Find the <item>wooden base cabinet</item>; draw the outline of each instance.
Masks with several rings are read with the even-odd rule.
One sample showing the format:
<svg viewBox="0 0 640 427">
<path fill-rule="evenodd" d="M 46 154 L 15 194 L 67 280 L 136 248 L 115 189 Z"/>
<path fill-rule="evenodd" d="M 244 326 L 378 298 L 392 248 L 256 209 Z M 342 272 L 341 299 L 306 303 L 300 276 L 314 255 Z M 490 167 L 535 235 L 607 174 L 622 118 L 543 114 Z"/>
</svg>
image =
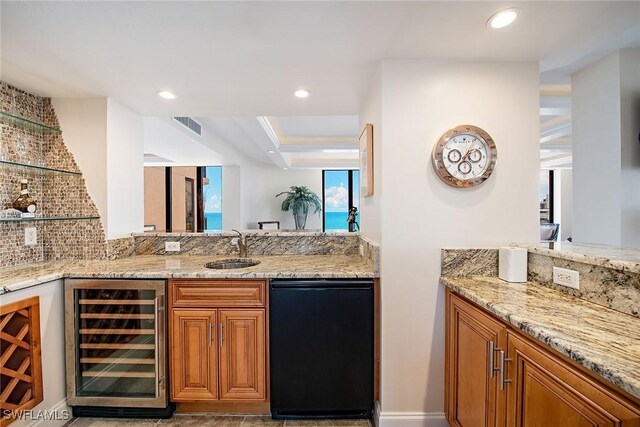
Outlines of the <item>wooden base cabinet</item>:
<svg viewBox="0 0 640 427">
<path fill-rule="evenodd" d="M 606 388 L 597 381 L 540 347 L 513 333 L 508 333 L 508 344 L 510 360 L 508 364 L 508 376 L 511 382 L 508 386 L 508 397 L 507 426 L 543 426 L 552 424 L 560 426 L 640 426 L 640 409 Z"/>
<path fill-rule="evenodd" d="M 171 350 L 172 367 L 171 372 L 171 399 L 176 401 L 213 400 L 218 399 L 218 385 L 217 314 L 217 310 L 197 309 L 173 309 L 172 314 L 172 332 L 173 344 Z"/>
<path fill-rule="evenodd" d="M 499 404 L 504 405 L 504 399 L 498 399 L 498 379 L 495 368 L 495 354 L 506 344 L 506 326 L 478 310 L 460 298 L 452 296 L 448 300 L 448 308 L 446 342 L 447 355 L 446 362 L 446 410 L 448 422 L 452 426 L 495 426 L 500 412 Z"/>
<path fill-rule="evenodd" d="M 263 400 L 265 396 L 265 373 L 266 369 L 265 362 L 265 310 L 229 309 L 220 311 L 220 321 L 222 328 L 220 363 L 220 400 Z"/>
<path fill-rule="evenodd" d="M 267 398 L 266 308 L 257 308 L 252 305 L 265 305 L 263 297 L 266 285 L 264 281 L 235 281 L 227 283 L 223 280 L 176 281 L 169 286 L 172 297 L 170 346 L 171 400 L 177 402 L 265 402 Z M 233 300 L 234 284 L 240 284 L 237 291 L 242 294 L 240 300 Z M 194 308 L 194 302 L 199 295 L 212 296 L 198 301 L 199 308 Z M 250 305 L 246 308 L 236 308 L 243 304 Z M 248 301 L 247 294 L 256 301 Z"/>
<path fill-rule="evenodd" d="M 466 427 L 487 426 L 545 427 L 550 426 L 574 427 L 591 426 L 640 426 L 640 402 L 596 378 L 569 360 L 527 337 L 451 291 L 447 289 L 445 411 L 449 425 Z"/>
</svg>

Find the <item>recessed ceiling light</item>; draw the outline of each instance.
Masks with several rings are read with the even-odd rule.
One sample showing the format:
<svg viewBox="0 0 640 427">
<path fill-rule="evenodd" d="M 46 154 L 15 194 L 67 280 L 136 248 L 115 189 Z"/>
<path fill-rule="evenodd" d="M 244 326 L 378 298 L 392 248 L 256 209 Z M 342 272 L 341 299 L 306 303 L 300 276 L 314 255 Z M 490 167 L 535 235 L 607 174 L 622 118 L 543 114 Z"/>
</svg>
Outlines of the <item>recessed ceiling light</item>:
<svg viewBox="0 0 640 427">
<path fill-rule="evenodd" d="M 162 90 L 157 92 L 157 95 L 162 98 L 167 99 L 175 99 L 176 97 L 177 96 L 173 93 L 169 91 Z"/>
<path fill-rule="evenodd" d="M 284 167 L 283 170 L 288 170 L 288 168 Z"/>
<path fill-rule="evenodd" d="M 274 154 L 276 152 L 273 150 L 268 150 L 269 155 L 270 154 Z"/>
<path fill-rule="evenodd" d="M 510 8 L 512 9 L 506 9 L 498 12 L 489 18 L 487 25 L 494 29 L 498 29 L 503 28 L 509 25 L 515 21 L 518 14 L 516 9 Z"/>
<path fill-rule="evenodd" d="M 304 89 L 299 89 L 294 92 L 294 95 L 299 98 L 307 98 L 309 97 L 311 93 L 308 90 Z"/>
</svg>

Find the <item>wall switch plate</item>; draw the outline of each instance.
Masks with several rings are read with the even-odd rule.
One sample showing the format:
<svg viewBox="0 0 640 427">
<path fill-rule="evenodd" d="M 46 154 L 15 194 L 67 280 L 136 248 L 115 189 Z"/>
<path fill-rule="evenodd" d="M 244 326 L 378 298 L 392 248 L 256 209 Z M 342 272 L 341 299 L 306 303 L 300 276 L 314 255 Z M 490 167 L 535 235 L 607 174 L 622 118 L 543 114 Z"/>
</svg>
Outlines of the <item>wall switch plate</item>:
<svg viewBox="0 0 640 427">
<path fill-rule="evenodd" d="M 360 256 L 364 256 L 364 248 L 362 244 L 360 244 L 359 247 L 359 252 Z"/>
<path fill-rule="evenodd" d="M 579 272 L 574 270 L 566 269 L 557 267 L 553 267 L 553 280 L 554 284 L 556 284 L 568 287 L 575 289 L 580 289 L 579 280 Z"/>
<path fill-rule="evenodd" d="M 165 242 L 165 251 L 168 252 L 178 252 L 181 250 L 180 246 L 180 242 Z"/>
<path fill-rule="evenodd" d="M 24 233 L 25 245 L 30 246 L 36 245 L 37 243 L 37 229 L 34 227 L 24 228 Z"/>
</svg>

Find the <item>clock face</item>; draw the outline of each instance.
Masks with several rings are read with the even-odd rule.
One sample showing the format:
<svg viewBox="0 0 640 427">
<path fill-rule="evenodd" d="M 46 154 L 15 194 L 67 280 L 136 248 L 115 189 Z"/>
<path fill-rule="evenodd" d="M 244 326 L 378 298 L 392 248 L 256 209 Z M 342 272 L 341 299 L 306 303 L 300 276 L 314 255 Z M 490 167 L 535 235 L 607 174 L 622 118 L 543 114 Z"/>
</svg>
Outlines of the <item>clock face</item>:
<svg viewBox="0 0 640 427">
<path fill-rule="evenodd" d="M 484 131 L 477 127 L 469 125 L 463 125 L 447 131 L 434 146 L 432 157 L 434 168 L 439 178 L 449 185 L 456 187 L 469 187 L 478 185 L 486 180 L 494 169 L 497 157 L 497 151 L 492 138 Z"/>
</svg>

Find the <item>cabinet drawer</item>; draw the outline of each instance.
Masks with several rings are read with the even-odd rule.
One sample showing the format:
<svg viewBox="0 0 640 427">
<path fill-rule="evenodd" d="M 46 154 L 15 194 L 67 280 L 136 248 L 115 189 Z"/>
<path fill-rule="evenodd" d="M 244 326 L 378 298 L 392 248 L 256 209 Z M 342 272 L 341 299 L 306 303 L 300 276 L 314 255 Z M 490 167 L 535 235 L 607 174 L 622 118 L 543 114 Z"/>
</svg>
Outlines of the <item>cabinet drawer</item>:
<svg viewBox="0 0 640 427">
<path fill-rule="evenodd" d="M 228 280 L 176 280 L 171 282 L 172 307 L 265 307 L 265 296 L 266 282 L 262 280 Z"/>
</svg>

